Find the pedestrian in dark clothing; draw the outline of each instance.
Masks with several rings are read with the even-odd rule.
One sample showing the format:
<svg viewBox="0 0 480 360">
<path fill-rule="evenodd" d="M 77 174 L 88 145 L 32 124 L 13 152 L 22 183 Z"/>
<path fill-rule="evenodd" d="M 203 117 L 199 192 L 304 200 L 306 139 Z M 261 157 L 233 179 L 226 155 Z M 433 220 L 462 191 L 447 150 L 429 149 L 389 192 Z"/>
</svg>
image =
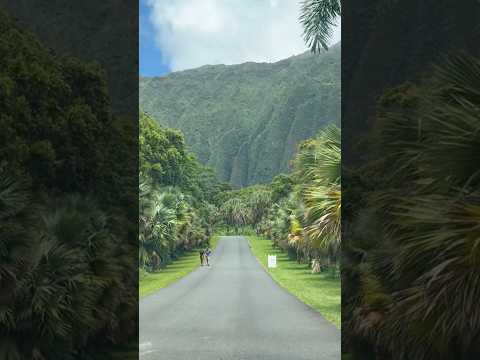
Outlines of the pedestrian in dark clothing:
<svg viewBox="0 0 480 360">
<path fill-rule="evenodd" d="M 204 250 L 200 250 L 199 255 L 200 253 L 200 258 L 201 266 L 205 265 L 204 264 L 204 260 L 205 256 Z"/>
</svg>

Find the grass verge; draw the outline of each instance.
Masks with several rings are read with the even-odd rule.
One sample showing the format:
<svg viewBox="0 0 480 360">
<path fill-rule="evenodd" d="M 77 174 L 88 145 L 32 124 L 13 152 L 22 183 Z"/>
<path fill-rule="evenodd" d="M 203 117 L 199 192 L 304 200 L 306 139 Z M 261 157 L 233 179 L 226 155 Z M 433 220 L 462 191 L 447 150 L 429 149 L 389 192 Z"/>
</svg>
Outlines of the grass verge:
<svg viewBox="0 0 480 360">
<path fill-rule="evenodd" d="M 198 249 L 192 249 L 184 254 L 165 268 L 155 273 L 144 273 L 140 275 L 139 282 L 139 297 L 141 298 L 151 294 L 165 287 L 187 275 L 199 266 L 199 258 Z M 213 236 L 210 242 L 211 250 L 215 249 L 219 239 L 219 236 Z"/>
<path fill-rule="evenodd" d="M 276 282 L 300 300 L 320 313 L 330 322 L 340 329 L 341 323 L 341 282 L 339 278 L 333 278 L 331 275 L 322 273 L 318 274 L 312 274 L 308 265 L 304 264 L 299 264 L 294 260 L 289 259 L 287 254 L 278 249 L 274 249 L 270 240 L 260 238 L 256 236 L 248 236 L 248 240 L 253 253 L 265 269 Z M 267 268 L 267 255 L 276 255 L 277 259 L 277 268 Z"/>
</svg>

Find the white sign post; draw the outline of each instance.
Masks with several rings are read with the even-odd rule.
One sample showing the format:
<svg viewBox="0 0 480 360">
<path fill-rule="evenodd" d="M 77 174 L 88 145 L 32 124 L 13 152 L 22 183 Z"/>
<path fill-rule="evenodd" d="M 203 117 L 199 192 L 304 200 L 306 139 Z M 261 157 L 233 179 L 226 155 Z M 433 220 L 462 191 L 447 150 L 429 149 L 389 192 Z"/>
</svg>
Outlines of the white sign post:
<svg viewBox="0 0 480 360">
<path fill-rule="evenodd" d="M 268 268 L 275 268 L 277 267 L 276 260 L 276 255 L 268 255 Z"/>
</svg>

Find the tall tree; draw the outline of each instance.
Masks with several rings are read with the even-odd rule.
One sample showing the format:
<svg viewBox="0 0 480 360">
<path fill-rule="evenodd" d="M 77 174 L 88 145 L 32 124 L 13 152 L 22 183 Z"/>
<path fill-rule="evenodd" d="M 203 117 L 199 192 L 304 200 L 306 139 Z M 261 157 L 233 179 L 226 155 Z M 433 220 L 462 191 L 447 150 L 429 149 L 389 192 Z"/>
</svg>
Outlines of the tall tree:
<svg viewBox="0 0 480 360">
<path fill-rule="evenodd" d="M 220 211 L 226 224 L 235 228 L 235 231 L 238 232 L 238 228 L 244 225 L 248 222 L 249 216 L 249 209 L 242 200 L 240 197 L 235 197 L 225 202 L 221 207 Z"/>
<path fill-rule="evenodd" d="M 341 133 L 339 128 L 333 125 L 323 130 L 316 138 L 305 142 L 301 145 L 300 150 L 294 161 L 295 175 L 299 178 L 297 188 L 305 206 L 305 216 L 306 233 L 313 241 L 316 246 L 322 248 L 330 248 L 336 251 L 340 247 L 341 199 Z"/>
</svg>

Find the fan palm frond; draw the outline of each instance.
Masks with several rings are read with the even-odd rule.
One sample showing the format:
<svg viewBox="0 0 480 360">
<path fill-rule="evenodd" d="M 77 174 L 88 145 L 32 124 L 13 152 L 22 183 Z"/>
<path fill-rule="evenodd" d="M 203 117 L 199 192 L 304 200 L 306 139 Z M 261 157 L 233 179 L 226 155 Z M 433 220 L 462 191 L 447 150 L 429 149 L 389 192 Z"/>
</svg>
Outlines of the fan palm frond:
<svg viewBox="0 0 480 360">
<path fill-rule="evenodd" d="M 334 184 L 330 186 L 318 186 L 308 189 L 305 194 L 307 209 L 306 217 L 308 224 L 306 227 L 306 232 L 312 239 L 317 246 L 324 248 L 333 247 L 337 249 L 340 247 L 341 237 L 340 229 L 341 227 L 341 190 L 339 184 Z"/>
<path fill-rule="evenodd" d="M 301 9 L 301 14 L 299 19 L 304 29 L 303 35 L 307 44 L 314 53 L 321 51 L 323 49 L 328 50 L 328 43 L 332 35 L 332 30 L 338 17 L 341 15 L 341 4 L 339 0 L 306 0 L 302 2 Z"/>
</svg>

